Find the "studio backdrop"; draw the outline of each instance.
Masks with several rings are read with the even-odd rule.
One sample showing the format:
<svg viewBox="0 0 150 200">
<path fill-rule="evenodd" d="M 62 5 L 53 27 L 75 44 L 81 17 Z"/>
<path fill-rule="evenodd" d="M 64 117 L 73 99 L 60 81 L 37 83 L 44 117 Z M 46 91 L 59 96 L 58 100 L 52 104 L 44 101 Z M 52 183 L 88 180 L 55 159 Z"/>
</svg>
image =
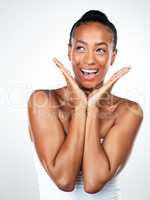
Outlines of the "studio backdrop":
<svg viewBox="0 0 150 200">
<path fill-rule="evenodd" d="M 113 90 L 113 94 L 138 102 L 144 110 L 144 119 L 128 162 L 119 176 L 122 195 L 122 200 L 150 200 L 150 192 L 149 188 L 150 182 L 150 171 L 149 146 L 150 136 L 149 132 L 150 128 L 149 118 L 150 112 L 150 94 L 149 90 L 150 86 L 150 61 L 149 63 L 150 42 L 149 38 L 150 34 L 150 3 L 146 0 L 141 1 L 131 0 L 122 1 L 104 0 L 91 0 L 73 1 L 67 0 L 63 1 L 39 0 L 12 0 L 0 1 L 0 80 L 0 106 L 1 110 L 0 121 L 1 132 L 0 147 L 0 167 L 0 200 L 39 200 L 41 191 L 45 180 L 38 178 L 43 176 L 38 173 L 33 147 L 30 138 L 28 130 L 27 101 L 33 90 L 40 89 L 51 89 L 63 87 L 66 83 L 63 76 L 53 63 L 51 58 L 56 57 L 72 72 L 71 64 L 69 63 L 67 55 L 67 47 L 70 30 L 74 22 L 85 12 L 92 9 L 100 10 L 107 14 L 110 19 L 115 25 L 118 31 L 118 52 L 116 60 L 113 66 L 111 66 L 106 78 L 107 79 L 115 72 L 119 69 L 127 65 L 133 66 L 130 73 L 117 82 Z"/>
</svg>

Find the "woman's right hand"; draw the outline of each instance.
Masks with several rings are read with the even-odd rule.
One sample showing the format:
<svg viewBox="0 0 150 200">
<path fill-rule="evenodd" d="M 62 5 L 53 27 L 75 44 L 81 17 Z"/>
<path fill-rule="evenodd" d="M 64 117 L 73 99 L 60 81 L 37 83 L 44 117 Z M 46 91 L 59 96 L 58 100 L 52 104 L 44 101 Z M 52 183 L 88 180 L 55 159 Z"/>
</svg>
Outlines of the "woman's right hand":
<svg viewBox="0 0 150 200">
<path fill-rule="evenodd" d="M 86 108 L 87 106 L 87 102 L 88 104 L 87 98 L 85 94 L 80 88 L 72 76 L 69 70 L 64 67 L 64 66 L 58 59 L 54 58 L 53 59 L 53 60 L 56 65 L 60 70 L 65 78 L 67 83 L 67 87 L 69 94 L 69 102 L 71 105 L 71 106 L 73 109 L 79 107 L 79 108 L 81 107 Z"/>
</svg>

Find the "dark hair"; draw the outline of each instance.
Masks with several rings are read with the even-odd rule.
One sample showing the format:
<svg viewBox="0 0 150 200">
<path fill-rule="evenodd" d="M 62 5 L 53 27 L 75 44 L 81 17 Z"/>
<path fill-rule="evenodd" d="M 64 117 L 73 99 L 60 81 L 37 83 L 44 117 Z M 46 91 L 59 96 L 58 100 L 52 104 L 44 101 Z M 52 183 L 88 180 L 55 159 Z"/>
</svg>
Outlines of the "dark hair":
<svg viewBox="0 0 150 200">
<path fill-rule="evenodd" d="M 75 23 L 72 28 L 70 33 L 69 44 L 71 47 L 71 40 L 75 32 L 76 28 L 83 24 L 85 24 L 91 22 L 98 22 L 108 27 L 112 33 L 113 35 L 113 47 L 114 51 L 116 49 L 117 41 L 117 31 L 114 25 L 109 20 L 106 15 L 102 12 L 97 10 L 90 10 L 87 12 L 76 22 Z"/>
</svg>

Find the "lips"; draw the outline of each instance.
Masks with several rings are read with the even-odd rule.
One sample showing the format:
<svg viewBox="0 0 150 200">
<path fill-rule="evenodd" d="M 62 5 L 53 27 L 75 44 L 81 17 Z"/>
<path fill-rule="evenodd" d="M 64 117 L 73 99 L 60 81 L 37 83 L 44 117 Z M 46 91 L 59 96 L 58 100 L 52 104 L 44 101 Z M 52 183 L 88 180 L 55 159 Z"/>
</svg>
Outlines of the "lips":
<svg viewBox="0 0 150 200">
<path fill-rule="evenodd" d="M 92 74 L 92 73 L 96 74 L 98 71 L 97 67 L 96 69 L 91 69 L 87 68 L 89 69 L 83 68 L 81 68 L 80 71 L 84 74 L 88 73 L 86 74 Z"/>
<path fill-rule="evenodd" d="M 99 69 L 97 68 L 80 68 L 81 76 L 83 79 L 87 80 L 91 80 L 95 78 L 96 78 L 97 74 L 99 73 Z"/>
</svg>

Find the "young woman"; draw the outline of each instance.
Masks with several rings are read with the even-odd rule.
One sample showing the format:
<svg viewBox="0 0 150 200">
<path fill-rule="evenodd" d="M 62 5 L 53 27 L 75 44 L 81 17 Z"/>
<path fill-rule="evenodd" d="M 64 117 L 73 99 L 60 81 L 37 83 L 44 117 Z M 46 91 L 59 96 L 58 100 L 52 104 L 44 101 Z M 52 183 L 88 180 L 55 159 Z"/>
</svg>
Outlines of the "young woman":
<svg viewBox="0 0 150 200">
<path fill-rule="evenodd" d="M 143 115 L 142 110 L 139 104 L 130 100 L 112 95 L 111 90 L 115 83 L 130 70 L 129 66 L 124 67 L 114 74 L 108 81 L 104 83 L 104 78 L 109 68 L 114 62 L 117 52 L 116 46 L 117 42 L 117 32 L 115 27 L 109 20 L 105 14 L 99 11 L 93 10 L 86 12 L 73 26 L 70 35 L 68 47 L 68 56 L 73 68 L 74 78 L 61 62 L 54 58 L 55 63 L 65 77 L 67 84 L 65 87 L 53 90 L 40 90 L 34 91 L 29 100 L 28 106 L 31 138 L 35 145 L 36 151 L 41 162 L 48 175 L 55 184 L 59 190 L 72 195 L 69 199 L 94 199 L 111 200 L 118 199 L 117 192 L 115 185 L 115 179 L 117 174 L 123 167 L 130 153 L 139 128 L 142 121 Z M 83 187 L 76 187 L 79 185 Z"/>
</svg>

